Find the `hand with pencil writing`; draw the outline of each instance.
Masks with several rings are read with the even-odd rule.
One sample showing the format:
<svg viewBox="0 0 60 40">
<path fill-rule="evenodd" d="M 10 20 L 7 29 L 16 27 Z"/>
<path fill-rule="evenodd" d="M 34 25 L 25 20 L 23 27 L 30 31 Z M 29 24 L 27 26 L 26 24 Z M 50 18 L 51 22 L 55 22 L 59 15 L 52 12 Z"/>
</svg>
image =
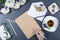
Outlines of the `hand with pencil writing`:
<svg viewBox="0 0 60 40">
<path fill-rule="evenodd" d="M 42 29 L 34 28 L 34 31 L 38 39 L 39 40 L 44 40 L 44 38 L 46 39 L 45 35 L 44 37 L 44 31 L 43 33 L 41 30 Z"/>
</svg>

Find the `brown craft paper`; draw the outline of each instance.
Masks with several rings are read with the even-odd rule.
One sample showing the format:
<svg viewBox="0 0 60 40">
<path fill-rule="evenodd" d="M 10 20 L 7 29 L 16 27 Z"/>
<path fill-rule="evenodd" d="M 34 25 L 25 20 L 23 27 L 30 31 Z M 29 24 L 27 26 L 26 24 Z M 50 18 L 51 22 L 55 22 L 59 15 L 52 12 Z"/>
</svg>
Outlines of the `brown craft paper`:
<svg viewBox="0 0 60 40">
<path fill-rule="evenodd" d="M 35 33 L 34 32 L 33 27 L 35 27 L 39 29 L 41 29 L 37 23 L 32 17 L 27 14 L 27 12 L 26 12 L 17 18 L 15 19 L 17 20 L 15 20 L 18 25 L 25 35 L 28 39 L 32 37 Z"/>
</svg>

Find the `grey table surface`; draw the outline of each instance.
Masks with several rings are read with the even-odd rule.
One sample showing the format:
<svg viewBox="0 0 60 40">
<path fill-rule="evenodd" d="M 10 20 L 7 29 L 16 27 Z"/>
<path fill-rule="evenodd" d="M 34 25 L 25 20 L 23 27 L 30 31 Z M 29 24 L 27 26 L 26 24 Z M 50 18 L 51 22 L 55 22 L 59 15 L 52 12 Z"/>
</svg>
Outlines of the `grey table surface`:
<svg viewBox="0 0 60 40">
<path fill-rule="evenodd" d="M 8 21 L 5 20 L 3 19 L 4 17 L 5 19 L 7 18 L 14 21 L 18 16 L 22 15 L 26 11 L 29 9 L 30 6 L 33 2 L 41 2 L 42 1 L 45 5 L 47 9 L 50 4 L 54 3 L 54 2 L 57 3 L 60 9 L 60 0 L 27 0 L 27 3 L 17 10 L 14 9 L 11 9 L 11 12 L 9 14 L 5 15 L 4 14 L 0 14 L 0 26 L 2 23 L 6 23 L 6 25 L 9 30 L 9 32 L 12 37 L 11 40 L 37 40 L 37 37 L 35 35 L 29 39 L 27 39 L 26 36 L 24 34 L 21 30 L 16 23 L 11 22 L 15 30 L 17 32 L 17 36 L 14 33 L 10 25 L 9 25 Z M 51 33 L 51 32 L 48 32 L 43 29 L 44 33 L 45 33 L 45 35 L 47 37 L 47 40 L 60 40 L 60 10 L 56 14 L 52 15 L 49 11 L 47 12 L 47 16 L 48 14 L 55 17 L 58 18 L 59 21 L 59 24 L 58 24 L 59 25 L 56 31 Z M 37 22 L 41 26 L 42 22 L 39 21 L 40 21 L 35 19 Z M 48 9 L 47 10 L 48 10 Z M 0 40 L 1 40 L 1 39 Z"/>
</svg>

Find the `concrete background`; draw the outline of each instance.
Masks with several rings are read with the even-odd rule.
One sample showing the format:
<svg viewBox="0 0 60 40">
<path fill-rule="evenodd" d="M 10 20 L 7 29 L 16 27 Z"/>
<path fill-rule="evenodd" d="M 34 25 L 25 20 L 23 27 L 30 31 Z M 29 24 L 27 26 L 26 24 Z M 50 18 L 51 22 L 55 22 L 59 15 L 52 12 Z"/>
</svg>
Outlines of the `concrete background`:
<svg viewBox="0 0 60 40">
<path fill-rule="evenodd" d="M 6 23 L 6 25 L 9 30 L 11 36 L 12 36 L 11 40 L 37 40 L 37 37 L 35 35 L 33 37 L 29 39 L 26 38 L 26 36 L 23 34 L 23 32 L 21 31 L 21 29 L 19 29 L 18 25 L 16 23 L 12 23 L 13 26 L 17 33 L 17 36 L 14 33 L 11 27 L 9 24 L 8 21 L 4 20 L 3 18 L 5 18 L 5 19 L 7 18 L 10 19 L 14 21 L 18 16 L 22 15 L 24 12 L 28 10 L 30 6 L 33 2 L 41 2 L 42 1 L 45 5 L 47 9 L 50 4 L 54 3 L 54 2 L 57 3 L 60 9 L 60 0 L 27 0 L 27 3 L 24 5 L 22 7 L 18 9 L 19 10 L 11 9 L 11 12 L 9 14 L 5 15 L 0 13 L 0 26 L 2 23 Z M 60 40 L 60 10 L 56 14 L 53 15 L 49 11 L 47 12 L 47 15 L 49 14 L 50 15 L 55 17 L 58 18 L 59 21 L 59 25 L 56 31 L 52 33 L 48 32 L 43 29 L 44 32 L 45 32 L 45 35 L 47 37 L 47 40 Z M 35 19 L 41 27 L 42 22 L 39 21 Z M 48 10 L 48 9 L 47 10 Z M 1 39 L 0 40 L 1 40 Z"/>
</svg>

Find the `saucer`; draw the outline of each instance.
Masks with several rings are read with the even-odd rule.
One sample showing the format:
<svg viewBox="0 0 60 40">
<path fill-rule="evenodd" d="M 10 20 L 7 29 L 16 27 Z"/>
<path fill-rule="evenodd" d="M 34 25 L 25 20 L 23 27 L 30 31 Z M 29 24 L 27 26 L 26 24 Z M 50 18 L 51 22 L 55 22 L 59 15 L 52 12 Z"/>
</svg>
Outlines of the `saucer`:
<svg viewBox="0 0 60 40">
<path fill-rule="evenodd" d="M 52 16 L 46 16 L 42 23 L 42 28 L 47 31 L 51 32 L 55 32 L 58 26 L 58 19 Z M 47 25 L 47 23 L 50 19 L 51 20 L 55 23 L 54 24 L 53 26 L 49 28 Z"/>
</svg>

